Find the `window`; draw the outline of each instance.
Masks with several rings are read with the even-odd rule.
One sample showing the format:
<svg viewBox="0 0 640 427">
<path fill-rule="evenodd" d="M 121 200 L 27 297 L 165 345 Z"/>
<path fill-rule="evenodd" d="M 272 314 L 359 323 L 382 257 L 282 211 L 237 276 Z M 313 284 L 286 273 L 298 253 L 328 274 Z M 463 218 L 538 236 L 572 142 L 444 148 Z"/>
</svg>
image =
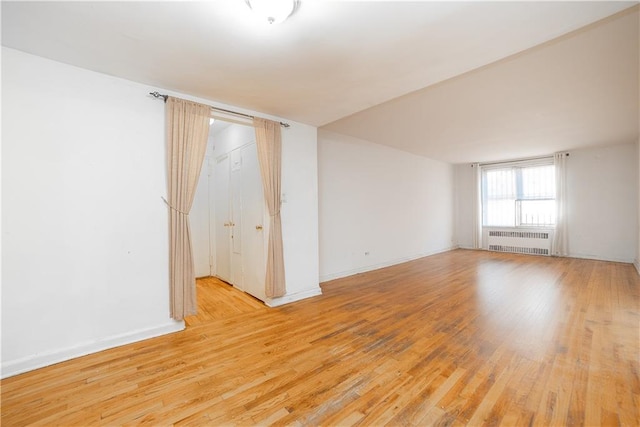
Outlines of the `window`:
<svg viewBox="0 0 640 427">
<path fill-rule="evenodd" d="M 487 166 L 482 167 L 482 202 L 483 226 L 528 227 L 554 227 L 556 222 L 555 199 L 555 168 L 553 164 L 553 159 L 546 160 Z"/>
</svg>

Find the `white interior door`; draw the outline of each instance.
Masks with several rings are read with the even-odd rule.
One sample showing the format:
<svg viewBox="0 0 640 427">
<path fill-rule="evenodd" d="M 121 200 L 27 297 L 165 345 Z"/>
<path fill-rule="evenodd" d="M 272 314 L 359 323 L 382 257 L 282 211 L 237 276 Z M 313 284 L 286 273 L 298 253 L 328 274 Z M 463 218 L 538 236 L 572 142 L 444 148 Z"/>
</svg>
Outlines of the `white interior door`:
<svg viewBox="0 0 640 427">
<path fill-rule="evenodd" d="M 242 169 L 242 207 L 243 225 L 241 230 L 242 244 L 244 251 L 242 255 L 242 265 L 245 291 L 261 300 L 265 299 L 264 281 L 265 275 L 264 237 L 264 198 L 256 147 L 255 142 L 241 149 Z"/>
<path fill-rule="evenodd" d="M 196 190 L 192 207 L 189 215 L 193 253 L 195 273 L 195 277 L 206 277 L 211 275 L 210 229 L 210 207 L 209 192 L 210 158 L 205 158 L 200 175 Z"/>
<path fill-rule="evenodd" d="M 232 284 L 231 275 L 231 222 L 229 198 L 230 166 L 230 160 L 228 155 L 224 155 L 216 160 L 214 176 L 215 193 L 214 209 L 215 213 L 214 217 L 215 245 L 216 246 L 215 255 L 216 260 L 215 267 L 215 276 Z"/>
<path fill-rule="evenodd" d="M 256 147 L 255 143 L 250 143 L 215 159 L 213 169 L 208 168 L 202 172 L 192 212 L 192 227 L 197 277 L 213 275 L 258 298 L 264 300 L 265 253 L 265 243 L 264 234 L 268 231 L 264 222 L 266 212 Z"/>
<path fill-rule="evenodd" d="M 239 289 L 244 290 L 244 284 L 242 266 L 242 256 L 243 258 L 241 232 L 243 225 L 242 185 L 242 164 L 241 149 L 236 149 L 230 153 L 231 168 L 230 179 L 231 224 L 231 283 Z"/>
</svg>

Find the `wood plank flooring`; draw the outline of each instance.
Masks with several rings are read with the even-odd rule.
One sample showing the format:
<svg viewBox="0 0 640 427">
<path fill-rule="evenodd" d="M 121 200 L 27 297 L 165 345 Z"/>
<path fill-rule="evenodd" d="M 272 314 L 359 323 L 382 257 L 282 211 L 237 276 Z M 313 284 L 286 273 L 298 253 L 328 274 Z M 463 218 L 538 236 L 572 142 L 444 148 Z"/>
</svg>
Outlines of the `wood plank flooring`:
<svg viewBox="0 0 640 427">
<path fill-rule="evenodd" d="M 47 425 L 314 425 L 543 425 L 640 425 L 640 388 L 640 280 L 632 265 L 573 259 L 561 259 L 458 250 L 322 284 L 324 295 L 275 309 L 256 307 L 217 318 L 210 316 L 181 332 L 102 352 L 2 380 L 2 426 Z"/>
<path fill-rule="evenodd" d="M 258 310 L 268 310 L 269 308 L 262 302 L 241 291 L 229 284 L 213 277 L 197 278 L 197 293 L 198 313 L 194 316 L 189 316 L 185 318 L 185 323 L 187 327 L 198 325 L 209 322 L 213 320 L 218 320 L 228 318 L 240 314 L 252 312 Z"/>
</svg>

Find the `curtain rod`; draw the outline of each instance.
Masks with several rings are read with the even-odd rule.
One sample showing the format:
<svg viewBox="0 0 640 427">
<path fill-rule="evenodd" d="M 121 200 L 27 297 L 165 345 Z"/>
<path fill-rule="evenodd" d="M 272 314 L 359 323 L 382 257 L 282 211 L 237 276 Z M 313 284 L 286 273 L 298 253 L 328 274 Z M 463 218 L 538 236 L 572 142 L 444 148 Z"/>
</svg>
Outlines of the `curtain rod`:
<svg viewBox="0 0 640 427">
<path fill-rule="evenodd" d="M 534 157 L 514 159 L 513 160 L 497 161 L 493 162 L 479 163 L 479 166 L 489 166 L 493 165 L 506 164 L 520 162 L 540 160 L 547 159 L 551 159 L 555 156 L 553 154 L 551 155 Z M 569 154 L 567 151 L 566 156 L 569 156 L 570 152 Z"/>
<path fill-rule="evenodd" d="M 216 107 L 208 106 L 213 110 L 217 111 L 231 114 L 244 117 L 251 119 L 254 119 L 254 116 L 242 113 Z M 166 104 L 169 95 L 164 94 L 160 94 L 159 92 L 155 91 L 148 94 L 158 99 L 162 98 Z M 289 128 L 290 126 L 287 122 L 279 122 L 282 127 Z"/>
</svg>

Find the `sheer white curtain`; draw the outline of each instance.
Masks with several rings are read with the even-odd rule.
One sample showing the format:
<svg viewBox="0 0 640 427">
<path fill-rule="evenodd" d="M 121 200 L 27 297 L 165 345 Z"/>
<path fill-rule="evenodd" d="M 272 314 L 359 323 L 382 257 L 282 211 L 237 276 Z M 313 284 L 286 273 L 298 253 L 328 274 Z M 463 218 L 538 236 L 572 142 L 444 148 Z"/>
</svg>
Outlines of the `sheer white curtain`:
<svg viewBox="0 0 640 427">
<path fill-rule="evenodd" d="M 472 211 L 473 219 L 472 227 L 473 237 L 473 249 L 482 249 L 482 209 L 481 186 L 481 170 L 479 162 L 471 165 L 473 169 L 473 207 Z"/>
<path fill-rule="evenodd" d="M 554 256 L 568 256 L 567 224 L 566 212 L 567 208 L 566 179 L 566 166 L 568 153 L 564 152 L 554 154 L 555 175 L 556 189 L 556 225 L 552 248 L 552 252 Z"/>
</svg>

